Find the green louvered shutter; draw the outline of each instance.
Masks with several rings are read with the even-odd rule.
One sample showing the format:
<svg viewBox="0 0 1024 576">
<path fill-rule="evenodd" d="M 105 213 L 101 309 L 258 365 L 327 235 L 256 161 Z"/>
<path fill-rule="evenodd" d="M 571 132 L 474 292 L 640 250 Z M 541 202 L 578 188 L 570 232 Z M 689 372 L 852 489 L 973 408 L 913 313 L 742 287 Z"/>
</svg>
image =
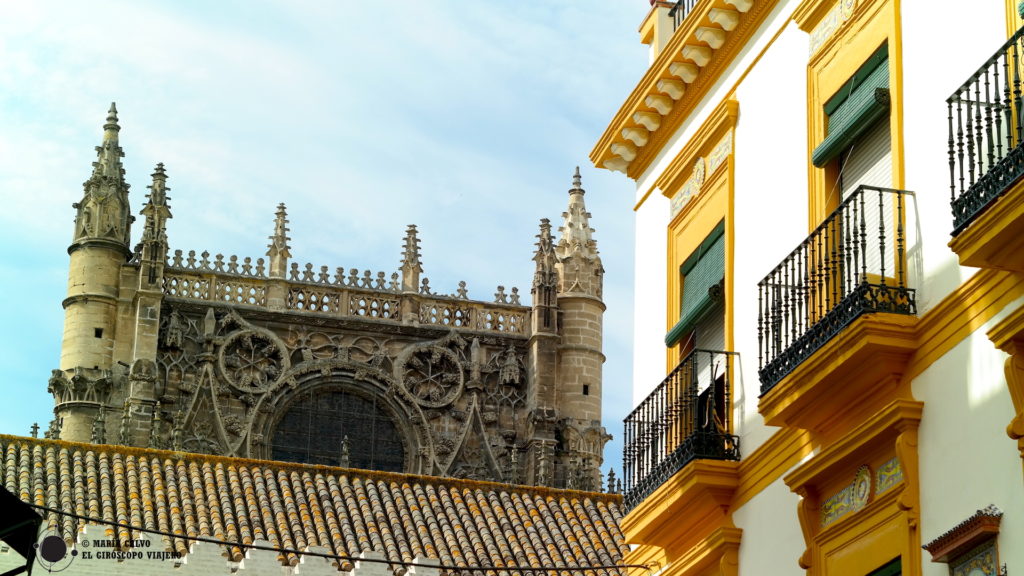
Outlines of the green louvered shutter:
<svg viewBox="0 0 1024 576">
<path fill-rule="evenodd" d="M 827 136 L 815 149 L 812 154 L 812 161 L 815 166 L 822 167 L 834 158 L 879 119 L 888 114 L 889 108 L 889 69 L 887 55 L 884 45 L 825 106 L 825 112 L 828 116 Z"/>
<path fill-rule="evenodd" d="M 687 333 L 691 331 L 696 323 L 712 308 L 716 301 L 710 290 L 724 280 L 724 235 L 717 229 L 693 256 L 683 266 L 681 270 L 683 278 L 683 292 L 680 317 L 679 321 L 665 337 L 666 346 L 673 346 Z"/>
</svg>

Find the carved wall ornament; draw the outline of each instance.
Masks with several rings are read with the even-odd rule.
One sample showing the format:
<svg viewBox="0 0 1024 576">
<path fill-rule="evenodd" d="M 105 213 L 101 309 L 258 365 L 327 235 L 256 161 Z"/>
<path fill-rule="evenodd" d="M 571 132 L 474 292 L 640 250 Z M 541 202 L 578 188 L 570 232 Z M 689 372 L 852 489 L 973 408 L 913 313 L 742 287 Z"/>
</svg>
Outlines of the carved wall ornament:
<svg viewBox="0 0 1024 576">
<path fill-rule="evenodd" d="M 872 494 L 873 480 L 871 471 L 866 465 L 860 467 L 855 474 L 853 481 L 833 495 L 823 501 L 821 505 L 821 527 L 828 526 L 847 514 L 858 511 L 865 507 Z"/>
<path fill-rule="evenodd" d="M 519 365 L 519 360 L 515 352 L 514 348 L 510 345 L 506 351 L 501 366 L 499 377 L 501 384 L 519 384 L 521 380 L 521 375 Z"/>
<path fill-rule="evenodd" d="M 274 335 L 254 330 L 246 330 L 230 334 L 221 346 L 218 358 L 218 367 L 226 380 L 235 388 L 243 392 L 254 393 L 265 392 L 289 366 L 289 362 L 283 347 Z"/>
<path fill-rule="evenodd" d="M 451 333 L 440 340 L 416 344 L 402 350 L 395 362 L 394 372 L 396 380 L 404 393 L 424 408 L 440 408 L 450 405 L 463 392 L 464 378 L 461 358 L 448 346 L 465 347 L 465 341 L 455 333 Z"/>
</svg>

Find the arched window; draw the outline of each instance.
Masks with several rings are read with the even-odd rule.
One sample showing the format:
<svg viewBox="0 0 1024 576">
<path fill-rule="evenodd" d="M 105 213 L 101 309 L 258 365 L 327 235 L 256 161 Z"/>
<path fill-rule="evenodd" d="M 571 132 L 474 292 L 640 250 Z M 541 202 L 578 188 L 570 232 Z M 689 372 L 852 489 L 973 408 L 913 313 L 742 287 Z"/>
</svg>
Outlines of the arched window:
<svg viewBox="0 0 1024 576">
<path fill-rule="evenodd" d="M 381 399 L 361 394 L 343 386 L 319 386 L 300 392 L 286 407 L 273 432 L 271 447 L 271 458 L 277 460 L 337 466 L 343 465 L 344 440 L 347 436 L 348 467 L 375 470 L 403 472 L 405 460 L 405 447 L 390 410 Z"/>
</svg>

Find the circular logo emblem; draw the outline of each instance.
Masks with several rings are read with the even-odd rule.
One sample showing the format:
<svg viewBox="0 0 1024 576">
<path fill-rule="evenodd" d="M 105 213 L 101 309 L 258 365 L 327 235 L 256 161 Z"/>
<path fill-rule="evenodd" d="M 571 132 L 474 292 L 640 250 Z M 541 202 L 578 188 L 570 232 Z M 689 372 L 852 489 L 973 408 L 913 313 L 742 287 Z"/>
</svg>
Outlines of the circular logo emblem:
<svg viewBox="0 0 1024 576">
<path fill-rule="evenodd" d="M 852 15 L 856 4 L 856 0 L 841 0 L 841 10 L 842 16 L 844 21 L 849 19 Z"/>
<path fill-rule="evenodd" d="M 698 187 L 702 185 L 704 181 L 705 177 L 705 161 L 702 157 L 697 159 L 694 165 L 693 172 L 693 181 Z"/>
<path fill-rule="evenodd" d="M 864 507 L 867 503 L 870 497 L 872 480 L 870 469 L 866 466 L 861 466 L 857 471 L 854 482 L 853 489 L 853 493 L 851 501 L 853 510 L 858 510 Z"/>
<path fill-rule="evenodd" d="M 64 539 L 55 534 L 46 534 L 32 546 L 36 549 L 36 562 L 43 568 L 49 572 L 60 572 L 67 568 L 78 554 L 78 551 L 73 549 L 69 551 L 68 546 Z"/>
</svg>

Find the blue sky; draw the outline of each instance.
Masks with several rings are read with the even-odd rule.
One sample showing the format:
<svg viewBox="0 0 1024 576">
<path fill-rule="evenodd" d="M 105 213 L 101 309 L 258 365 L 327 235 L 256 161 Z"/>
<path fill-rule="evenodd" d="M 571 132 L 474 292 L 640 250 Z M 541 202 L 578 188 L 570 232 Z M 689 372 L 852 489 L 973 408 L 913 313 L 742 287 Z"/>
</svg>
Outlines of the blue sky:
<svg viewBox="0 0 1024 576">
<path fill-rule="evenodd" d="M 258 257 L 264 254 L 277 202 L 289 206 L 293 261 L 387 271 L 398 269 L 404 226 L 419 225 L 425 274 L 436 292 L 450 293 L 465 279 L 471 298 L 489 299 L 499 284 L 529 293 L 534 237 L 540 217 L 560 223 L 574 166 L 581 165 L 586 200 L 606 271 L 604 421 L 615 440 L 606 447 L 606 464 L 621 472 L 622 420 L 630 404 L 633 214 L 633 186 L 624 176 L 591 167 L 587 154 L 646 67 L 647 54 L 635 31 L 649 7 L 646 1 L 386 2 L 343 1 L 233 2 L 20 2 L 0 0 L 0 192 L 5 209 L 0 214 L 0 289 L 2 297 L 0 433 L 27 434 L 33 421 L 46 428 L 54 403 L 45 386 L 51 369 L 58 367 L 73 203 L 80 200 L 109 102 L 117 101 L 133 211 L 139 211 L 155 163 L 167 165 L 173 216 L 168 232 L 171 248 Z"/>
</svg>

